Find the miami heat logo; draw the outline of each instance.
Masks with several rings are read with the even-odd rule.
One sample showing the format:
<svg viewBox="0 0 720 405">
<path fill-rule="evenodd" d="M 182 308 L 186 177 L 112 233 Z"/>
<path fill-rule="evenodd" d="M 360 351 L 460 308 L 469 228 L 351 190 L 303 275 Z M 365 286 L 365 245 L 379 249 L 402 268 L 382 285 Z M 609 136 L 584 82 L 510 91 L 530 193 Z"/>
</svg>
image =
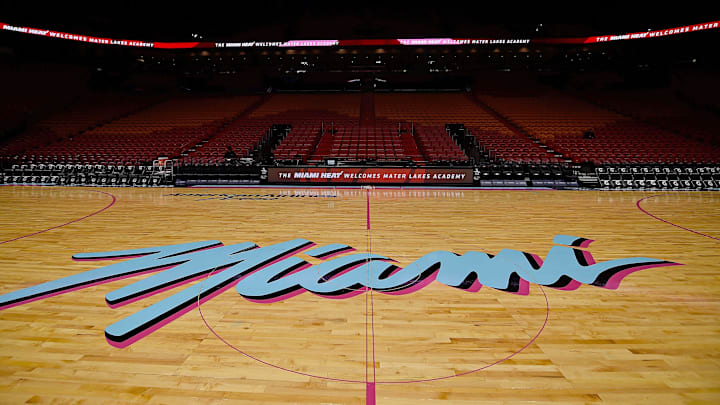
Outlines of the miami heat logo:
<svg viewBox="0 0 720 405">
<path fill-rule="evenodd" d="M 117 347 L 128 346 L 231 287 L 247 300 L 258 303 L 276 302 L 308 291 L 321 297 L 339 299 L 348 298 L 372 289 L 381 293 L 400 295 L 416 291 L 435 281 L 470 292 L 478 292 L 482 285 L 515 294 L 528 295 L 530 282 L 563 290 L 573 290 L 584 284 L 616 290 L 624 276 L 632 272 L 647 268 L 674 265 L 679 263 L 644 257 L 619 259 L 596 263 L 589 251 L 585 250 L 592 240 L 559 234 L 554 240 L 555 245 L 548 253 L 544 261 L 536 255 L 506 248 L 495 255 L 474 251 L 460 255 L 446 251 L 437 251 L 427 254 L 404 268 L 396 266 L 392 259 L 378 254 L 357 254 L 351 246 L 336 244 L 317 247 L 310 240 L 296 239 L 264 247 L 248 242 L 225 246 L 219 241 L 207 241 L 121 251 L 77 254 L 72 257 L 77 261 L 132 259 L 23 289 L 0 296 L 0 310 L 83 288 L 145 273 L 156 274 L 106 294 L 106 303 L 115 308 L 200 279 L 204 279 L 180 291 L 107 327 L 105 333 L 108 343 Z M 316 266 L 294 255 L 301 252 L 324 261 Z"/>
</svg>

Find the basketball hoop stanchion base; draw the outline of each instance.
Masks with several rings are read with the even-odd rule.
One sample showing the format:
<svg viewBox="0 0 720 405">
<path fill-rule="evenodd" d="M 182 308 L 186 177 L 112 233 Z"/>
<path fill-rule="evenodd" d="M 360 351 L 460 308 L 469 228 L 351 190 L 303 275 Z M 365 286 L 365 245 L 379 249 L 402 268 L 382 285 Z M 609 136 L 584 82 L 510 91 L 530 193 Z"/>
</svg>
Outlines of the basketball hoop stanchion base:
<svg viewBox="0 0 720 405">
<path fill-rule="evenodd" d="M 152 176 L 158 178 L 157 182 L 163 184 L 172 183 L 174 176 L 174 166 L 173 161 L 166 156 L 161 156 L 153 161 Z"/>
</svg>

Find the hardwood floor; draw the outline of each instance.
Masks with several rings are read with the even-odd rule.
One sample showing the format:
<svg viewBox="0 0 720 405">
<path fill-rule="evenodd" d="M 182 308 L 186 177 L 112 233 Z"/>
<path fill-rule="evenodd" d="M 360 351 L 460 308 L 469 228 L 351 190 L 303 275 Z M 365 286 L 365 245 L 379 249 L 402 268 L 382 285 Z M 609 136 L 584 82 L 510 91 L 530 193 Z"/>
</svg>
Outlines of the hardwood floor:
<svg viewBox="0 0 720 405">
<path fill-rule="evenodd" d="M 406 266 L 432 251 L 497 253 L 506 248 L 546 257 L 556 235 L 571 235 L 595 240 L 588 248 L 597 262 L 633 257 L 655 258 L 683 265 L 643 269 L 627 276 L 615 290 L 585 284 L 572 292 L 532 283 L 526 296 L 485 287 L 472 293 L 436 281 L 411 294 L 363 293 L 347 299 L 329 299 L 308 292 L 274 303 L 250 303 L 231 288 L 194 309 L 126 348 L 115 348 L 105 340 L 105 328 L 187 287 L 177 287 L 114 309 L 105 304 L 105 294 L 148 276 L 117 280 L 0 310 L 0 403 L 264 403 L 361 404 L 367 401 L 365 381 L 375 381 L 377 404 L 460 403 L 720 403 L 720 192 L 653 192 L 372 189 L 194 189 L 72 188 L 0 186 L 0 295 L 117 262 L 71 260 L 75 253 L 124 250 L 209 240 L 231 244 L 251 241 L 263 246 L 302 237 L 322 246 L 333 243 L 348 244 L 364 255 L 369 249 Z M 315 265 L 324 261 L 302 253 L 295 255 Z M 646 196 L 639 206 L 676 227 L 643 213 L 635 204 Z M 368 238 L 367 198 L 369 194 L 370 230 Z"/>
</svg>

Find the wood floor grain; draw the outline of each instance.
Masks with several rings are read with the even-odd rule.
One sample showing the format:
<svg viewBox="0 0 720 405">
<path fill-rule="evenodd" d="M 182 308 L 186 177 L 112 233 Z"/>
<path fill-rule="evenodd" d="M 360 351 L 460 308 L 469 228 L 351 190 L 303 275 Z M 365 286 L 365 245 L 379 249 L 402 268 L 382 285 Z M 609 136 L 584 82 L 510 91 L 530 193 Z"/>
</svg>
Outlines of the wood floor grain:
<svg viewBox="0 0 720 405">
<path fill-rule="evenodd" d="M 720 192 L 652 192 L 374 189 L 370 193 L 371 252 L 391 257 L 402 267 L 435 250 L 497 252 L 507 247 L 545 257 L 558 233 L 596 240 L 589 247 L 597 262 L 637 256 L 661 259 L 683 264 L 637 271 L 624 279 L 617 290 L 584 285 L 571 292 L 531 284 L 529 296 L 513 294 L 484 287 L 474 294 L 435 282 L 409 295 L 372 294 L 372 336 L 368 335 L 367 293 L 346 299 L 328 299 L 308 293 L 264 305 L 247 301 L 231 289 L 197 308 L 123 350 L 107 344 L 104 328 L 178 291 L 172 290 L 114 309 L 105 305 L 105 294 L 146 276 L 115 281 L 0 310 L 0 404 L 28 403 L 364 404 L 366 371 L 375 372 L 377 404 L 462 403 L 720 403 L 720 240 L 720 218 Z M 263 246 L 299 237 L 318 244 L 344 243 L 365 254 L 368 250 L 366 189 L 176 189 L 0 187 L 0 243 L 54 227 L 46 232 L 0 244 L 0 294 L 100 267 L 113 262 L 74 262 L 74 253 L 120 250 L 215 239 L 227 244 L 251 241 Z M 375 362 L 366 363 L 366 345 L 374 335 Z M 113 194 L 117 202 L 99 214 L 66 224 L 110 205 L 112 198 L 97 191 Z M 641 207 L 682 229 L 646 215 L 635 204 L 648 195 Z M 315 264 L 321 261 L 301 253 L 297 256 Z"/>
</svg>

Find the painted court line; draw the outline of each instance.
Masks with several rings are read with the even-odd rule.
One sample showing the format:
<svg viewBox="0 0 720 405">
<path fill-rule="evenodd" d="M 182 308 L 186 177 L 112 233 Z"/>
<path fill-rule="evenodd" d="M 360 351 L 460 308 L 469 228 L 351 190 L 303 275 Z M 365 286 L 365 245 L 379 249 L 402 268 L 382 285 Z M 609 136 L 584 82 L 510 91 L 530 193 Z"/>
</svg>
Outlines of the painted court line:
<svg viewBox="0 0 720 405">
<path fill-rule="evenodd" d="M 636 203 L 637 208 L 644 213 L 651 217 L 655 219 L 673 226 L 695 234 L 708 238 L 720 241 L 720 238 L 715 237 L 710 235 L 699 232 L 692 229 L 681 226 L 672 222 L 659 217 L 653 214 L 641 207 L 641 202 L 648 199 L 665 195 L 672 195 L 670 194 L 656 194 L 639 199 Z"/>
<path fill-rule="evenodd" d="M 542 285 L 537 285 L 544 297 L 546 314 L 543 321 L 536 333 L 528 340 L 526 344 L 510 354 L 483 366 L 463 372 L 450 375 L 412 380 L 378 381 L 376 377 L 376 364 L 374 326 L 374 296 L 370 277 L 372 260 L 371 262 L 370 257 L 372 250 L 372 242 L 370 210 L 370 190 L 366 189 L 366 214 L 367 272 L 366 307 L 365 311 L 366 319 L 366 347 L 365 376 L 364 380 L 358 380 L 335 378 L 328 375 L 320 375 L 294 370 L 265 361 L 246 352 L 225 339 L 211 326 L 205 317 L 201 307 L 205 300 L 202 300 L 199 293 L 196 306 L 203 323 L 214 336 L 234 351 L 261 364 L 280 370 L 298 375 L 330 381 L 359 384 L 365 384 L 366 404 L 376 405 L 376 389 L 378 384 L 405 384 L 424 383 L 445 380 L 470 374 L 493 367 L 514 357 L 528 348 L 537 340 L 548 324 L 550 311 L 548 297 Z M 372 362 L 373 370 L 371 378 L 368 368 L 369 362 Z M 209 273 L 207 278 L 201 282 L 202 285 L 217 269 Z M 232 288 L 233 283 L 227 288 Z"/>
<path fill-rule="evenodd" d="M 0 244 L 2 244 L 18 240 L 40 234 L 48 231 L 66 226 L 72 224 L 101 213 L 114 205 L 116 201 L 116 197 L 112 194 L 101 191 L 93 190 L 85 190 L 87 191 L 99 193 L 107 195 L 111 197 L 112 201 L 108 205 L 101 209 L 97 211 L 80 218 L 49 228 L 29 234 L 3 241 L 0 241 Z"/>
<path fill-rule="evenodd" d="M 366 243 L 367 253 L 367 279 L 368 291 L 366 294 L 366 379 L 366 405 L 376 405 L 375 387 L 376 383 L 375 354 L 374 319 L 373 288 L 370 275 L 371 271 L 371 262 L 370 257 L 372 253 L 372 240 L 370 214 L 370 190 L 366 189 L 366 225 L 367 239 Z M 371 339 L 372 359 L 372 382 L 369 381 L 368 370 L 368 339 Z M 368 338 L 368 299 L 370 303 L 370 335 Z"/>
</svg>

